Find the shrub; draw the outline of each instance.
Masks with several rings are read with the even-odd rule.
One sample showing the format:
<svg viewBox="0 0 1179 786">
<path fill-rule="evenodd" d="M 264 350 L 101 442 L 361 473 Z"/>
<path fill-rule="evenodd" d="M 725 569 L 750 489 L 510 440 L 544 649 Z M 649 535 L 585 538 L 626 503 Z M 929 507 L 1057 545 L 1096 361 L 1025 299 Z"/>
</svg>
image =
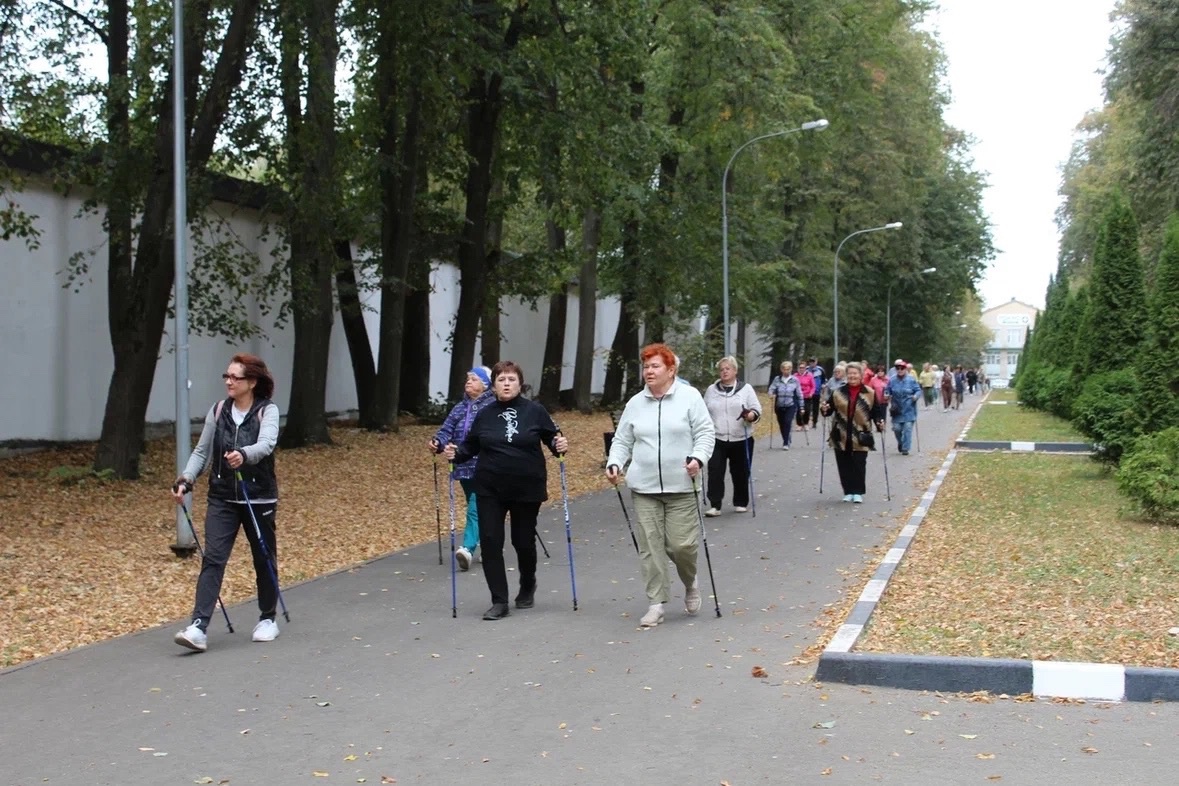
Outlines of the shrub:
<svg viewBox="0 0 1179 786">
<path fill-rule="evenodd" d="M 1040 384 L 1043 367 L 1039 365 L 1027 366 L 1020 364 L 1015 382 L 1020 402 L 1025 406 L 1035 409 L 1042 409 L 1041 388 Z"/>
<path fill-rule="evenodd" d="M 1139 409 L 1140 397 L 1138 376 L 1129 368 L 1092 375 L 1086 380 L 1080 394 L 1073 403 L 1073 424 L 1082 433 L 1094 440 L 1098 447 L 1098 456 L 1100 460 L 1117 463 L 1125 451 L 1143 431 Z"/>
<path fill-rule="evenodd" d="M 1041 409 L 1066 420 L 1072 419 L 1073 413 L 1073 407 L 1077 391 L 1077 386 L 1069 370 L 1055 367 L 1048 367 L 1042 371 L 1040 386 L 1040 392 L 1043 399 Z"/>
<path fill-rule="evenodd" d="M 1162 431 L 1138 438 L 1127 450 L 1116 473 L 1116 479 L 1121 491 L 1132 499 L 1146 515 L 1156 519 L 1175 521 L 1179 520 L 1179 427 L 1171 427 Z"/>
</svg>

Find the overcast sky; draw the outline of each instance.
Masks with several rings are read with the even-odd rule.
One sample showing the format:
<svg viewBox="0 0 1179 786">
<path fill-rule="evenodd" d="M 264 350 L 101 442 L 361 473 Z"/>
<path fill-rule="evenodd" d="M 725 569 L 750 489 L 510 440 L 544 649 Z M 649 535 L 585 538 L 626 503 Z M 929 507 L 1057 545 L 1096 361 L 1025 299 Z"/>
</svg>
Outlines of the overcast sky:
<svg viewBox="0 0 1179 786">
<path fill-rule="evenodd" d="M 948 82 L 953 102 L 947 113 L 948 123 L 975 136 L 975 168 L 989 174 L 984 206 L 991 221 L 997 254 L 979 287 L 986 308 L 1014 298 L 1042 308 L 1048 278 L 1056 269 L 1058 236 L 1053 216 L 1059 203 L 1060 166 L 1067 160 L 1076 128 L 1086 112 L 1103 104 L 1102 75 L 1113 23 L 1108 19 L 1115 0 L 942 0 L 940 10 L 930 15 L 929 23 L 937 32 L 948 58 Z"/>
</svg>

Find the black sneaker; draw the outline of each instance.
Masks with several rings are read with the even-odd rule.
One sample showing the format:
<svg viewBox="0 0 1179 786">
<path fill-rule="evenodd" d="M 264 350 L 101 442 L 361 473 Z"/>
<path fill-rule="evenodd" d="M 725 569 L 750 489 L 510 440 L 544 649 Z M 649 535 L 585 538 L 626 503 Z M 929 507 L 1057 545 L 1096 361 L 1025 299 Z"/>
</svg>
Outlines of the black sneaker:
<svg viewBox="0 0 1179 786">
<path fill-rule="evenodd" d="M 529 609 L 534 607 L 534 597 L 536 590 L 535 582 L 529 589 L 522 586 L 518 594 L 515 599 L 515 607 L 518 609 Z"/>
<path fill-rule="evenodd" d="M 494 603 L 484 614 L 482 620 L 493 621 L 501 619 L 509 615 L 510 611 L 507 603 Z"/>
</svg>

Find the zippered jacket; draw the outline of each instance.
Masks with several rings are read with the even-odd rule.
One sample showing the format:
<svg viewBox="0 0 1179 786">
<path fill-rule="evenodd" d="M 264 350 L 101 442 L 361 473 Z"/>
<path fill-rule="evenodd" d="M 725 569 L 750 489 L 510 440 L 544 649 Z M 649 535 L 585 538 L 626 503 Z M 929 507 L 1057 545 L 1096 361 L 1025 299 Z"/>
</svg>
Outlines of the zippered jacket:
<svg viewBox="0 0 1179 786">
<path fill-rule="evenodd" d="M 768 394 L 774 398 L 775 409 L 784 410 L 792 406 L 800 408 L 804 405 L 804 398 L 799 381 L 793 374 L 785 377 L 777 375 L 768 388 Z"/>
<path fill-rule="evenodd" d="M 487 390 L 474 399 L 464 396 L 463 400 L 456 404 L 434 436 L 434 440 L 441 446 L 451 443 L 458 444 L 464 441 L 478 412 L 495 398 L 492 390 Z M 454 475 L 455 480 L 466 480 L 474 477 L 478 456 L 455 466 Z"/>
<path fill-rule="evenodd" d="M 208 498 L 244 502 L 234 471 L 224 460 L 224 453 L 231 451 L 241 451 L 245 462 L 237 471 L 242 474 L 251 501 L 277 500 L 277 482 L 273 452 L 278 441 L 280 414 L 277 405 L 267 399 L 256 399 L 240 425 L 233 421 L 233 400 L 228 398 L 214 404 L 207 414 L 200 438 L 188 461 L 182 476 L 192 483 L 207 469 L 210 473 Z"/>
<path fill-rule="evenodd" d="M 693 492 L 692 482 L 684 467 L 687 457 L 692 456 L 704 467 L 712 456 L 715 440 L 713 422 L 700 393 L 692 386 L 673 384 L 662 397 L 656 398 L 646 387 L 628 401 L 617 426 L 607 461 L 608 465 L 624 468 L 629 460 L 630 466 L 626 470 L 626 482 L 633 492 L 648 494 Z"/>
<path fill-rule="evenodd" d="M 736 380 L 733 391 L 725 391 L 718 380 L 705 391 L 704 402 L 713 420 L 716 441 L 737 442 L 745 440 L 752 425 L 740 417 L 742 410 L 752 410 L 757 414 L 754 423 L 761 417 L 761 404 L 752 385 Z"/>
</svg>

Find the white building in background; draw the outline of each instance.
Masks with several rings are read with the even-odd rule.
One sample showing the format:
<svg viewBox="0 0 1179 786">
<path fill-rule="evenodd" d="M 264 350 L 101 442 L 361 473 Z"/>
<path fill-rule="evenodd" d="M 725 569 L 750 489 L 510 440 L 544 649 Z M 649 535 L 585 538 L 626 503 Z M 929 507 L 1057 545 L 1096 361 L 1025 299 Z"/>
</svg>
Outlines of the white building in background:
<svg viewBox="0 0 1179 786">
<path fill-rule="evenodd" d="M 1040 312 L 1038 308 L 1012 298 L 1010 301 L 983 311 L 981 315 L 981 322 L 991 334 L 983 356 L 983 370 L 991 380 L 1008 380 L 1015 374 L 1028 334 Z"/>
</svg>

